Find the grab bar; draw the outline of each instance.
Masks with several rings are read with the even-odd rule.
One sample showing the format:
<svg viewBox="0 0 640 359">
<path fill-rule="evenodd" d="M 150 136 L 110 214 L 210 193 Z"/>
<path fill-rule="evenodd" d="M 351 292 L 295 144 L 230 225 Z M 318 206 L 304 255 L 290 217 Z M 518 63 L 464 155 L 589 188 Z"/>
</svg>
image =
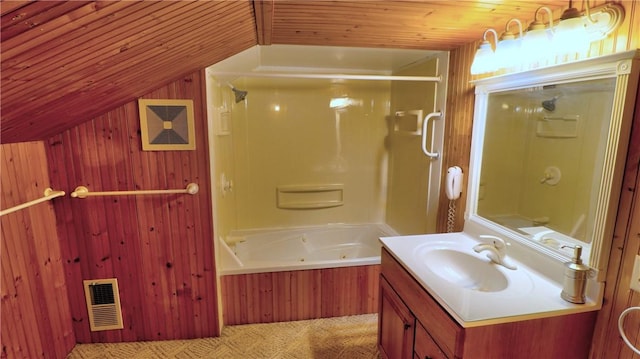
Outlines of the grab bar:
<svg viewBox="0 0 640 359">
<path fill-rule="evenodd" d="M 154 190 L 145 190 L 123 191 L 114 191 L 94 192 L 90 192 L 88 188 L 84 186 L 79 186 L 71 193 L 71 197 L 76 198 L 85 198 L 91 196 L 104 196 L 127 195 L 143 195 L 166 194 L 189 194 L 193 195 L 199 192 L 199 186 L 195 183 L 189 183 L 185 189 Z"/>
<path fill-rule="evenodd" d="M 55 191 L 50 188 L 46 188 L 44 192 L 44 197 L 27 202 L 7 209 L 0 211 L 0 216 L 1 216 L 32 206 L 54 198 L 64 196 L 66 192 L 62 191 Z"/>
<path fill-rule="evenodd" d="M 433 152 L 432 148 L 430 152 L 427 148 L 427 126 L 430 121 L 432 117 L 441 117 L 443 113 L 439 111 L 437 112 L 433 112 L 428 114 L 423 121 L 422 126 L 422 149 L 425 155 L 431 159 L 439 159 L 439 153 Z"/>
</svg>

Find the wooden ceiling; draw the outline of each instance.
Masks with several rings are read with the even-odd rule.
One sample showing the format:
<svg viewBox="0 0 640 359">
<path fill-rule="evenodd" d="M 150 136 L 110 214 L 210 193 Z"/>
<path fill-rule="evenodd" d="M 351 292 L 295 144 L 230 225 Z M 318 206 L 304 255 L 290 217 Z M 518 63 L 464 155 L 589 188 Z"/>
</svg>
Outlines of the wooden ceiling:
<svg viewBox="0 0 640 359">
<path fill-rule="evenodd" d="M 567 0 L 525 1 L 498 0 L 432 1 L 245 1 L 4 1 L 0 3 L 1 49 L 1 123 L 0 143 L 42 140 L 104 113 L 185 75 L 206 67 L 255 45 L 286 44 L 397 48 L 406 49 L 451 50 L 479 39 L 487 27 L 502 29 L 509 18 L 516 17 L 528 24 L 539 6 L 546 5 L 556 11 L 568 5 Z"/>
</svg>

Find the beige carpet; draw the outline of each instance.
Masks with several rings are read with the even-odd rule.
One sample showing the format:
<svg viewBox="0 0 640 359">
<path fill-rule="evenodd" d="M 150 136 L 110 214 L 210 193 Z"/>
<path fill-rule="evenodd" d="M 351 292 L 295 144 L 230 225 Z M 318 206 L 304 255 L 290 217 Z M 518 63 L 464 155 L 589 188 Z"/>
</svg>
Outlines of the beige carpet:
<svg viewBox="0 0 640 359">
<path fill-rule="evenodd" d="M 338 358 L 353 359 L 379 359 L 377 347 L 377 314 L 364 315 L 279 323 L 242 325 L 225 327 L 220 337 L 203 339 L 145 342 L 96 344 L 78 344 L 69 355 L 67 359 L 156 358 L 181 358 L 252 359 L 280 358 L 285 359 L 334 359 Z"/>
</svg>

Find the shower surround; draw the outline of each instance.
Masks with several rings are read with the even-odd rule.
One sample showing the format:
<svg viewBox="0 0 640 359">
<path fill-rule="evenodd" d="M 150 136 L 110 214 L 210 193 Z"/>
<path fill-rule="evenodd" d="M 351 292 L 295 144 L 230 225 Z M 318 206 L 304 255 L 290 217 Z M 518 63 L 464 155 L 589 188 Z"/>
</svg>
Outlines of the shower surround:
<svg viewBox="0 0 640 359">
<path fill-rule="evenodd" d="M 437 205 L 439 161 L 430 160 L 422 154 L 419 128 L 425 115 L 436 110 L 436 86 L 434 82 L 408 81 L 300 78 L 227 77 L 208 74 L 208 105 L 214 190 L 214 219 L 217 264 L 220 270 L 221 310 L 224 314 L 224 324 L 234 324 L 292 320 L 371 313 L 377 312 L 379 264 L 356 264 L 336 260 L 336 267 L 293 270 L 284 266 L 268 270 L 224 274 L 225 252 L 235 244 L 234 231 L 256 231 L 314 226 L 386 224 L 399 234 L 433 233 L 437 208 L 428 207 L 429 195 L 434 193 Z M 393 75 L 409 76 L 434 76 L 439 73 L 440 58 L 428 58 L 400 70 Z M 437 142 L 433 131 L 443 131 L 442 121 L 429 128 L 427 142 Z M 398 113 L 417 113 L 422 115 L 401 118 Z M 243 91 L 243 98 L 237 101 L 238 91 Z"/>
</svg>

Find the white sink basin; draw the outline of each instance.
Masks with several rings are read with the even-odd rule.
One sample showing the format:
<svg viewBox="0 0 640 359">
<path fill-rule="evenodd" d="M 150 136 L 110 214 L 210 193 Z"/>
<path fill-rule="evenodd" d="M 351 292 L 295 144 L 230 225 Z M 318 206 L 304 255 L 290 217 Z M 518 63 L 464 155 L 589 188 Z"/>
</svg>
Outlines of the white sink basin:
<svg viewBox="0 0 640 359">
<path fill-rule="evenodd" d="M 468 289 L 485 292 L 498 292 L 507 288 L 509 283 L 506 276 L 496 268 L 496 265 L 489 260 L 485 260 L 472 255 L 455 250 L 449 249 L 435 249 L 433 250 L 425 250 L 418 254 L 423 257 L 423 263 L 427 269 L 443 279 L 457 286 Z"/>
<path fill-rule="evenodd" d="M 579 306 L 560 299 L 561 284 L 541 274 L 513 256 L 513 246 L 507 252 L 507 258 L 518 267 L 515 271 L 491 262 L 484 253 L 476 253 L 472 248 L 482 241 L 465 233 L 439 234 L 389 237 L 380 239 L 383 245 L 421 285 L 437 301 L 464 327 L 469 327 L 513 321 L 517 318 L 532 318 L 552 315 L 559 312 L 579 312 L 597 309 L 598 304 L 593 302 Z M 557 268 L 561 279 L 563 267 L 560 263 Z"/>
</svg>

